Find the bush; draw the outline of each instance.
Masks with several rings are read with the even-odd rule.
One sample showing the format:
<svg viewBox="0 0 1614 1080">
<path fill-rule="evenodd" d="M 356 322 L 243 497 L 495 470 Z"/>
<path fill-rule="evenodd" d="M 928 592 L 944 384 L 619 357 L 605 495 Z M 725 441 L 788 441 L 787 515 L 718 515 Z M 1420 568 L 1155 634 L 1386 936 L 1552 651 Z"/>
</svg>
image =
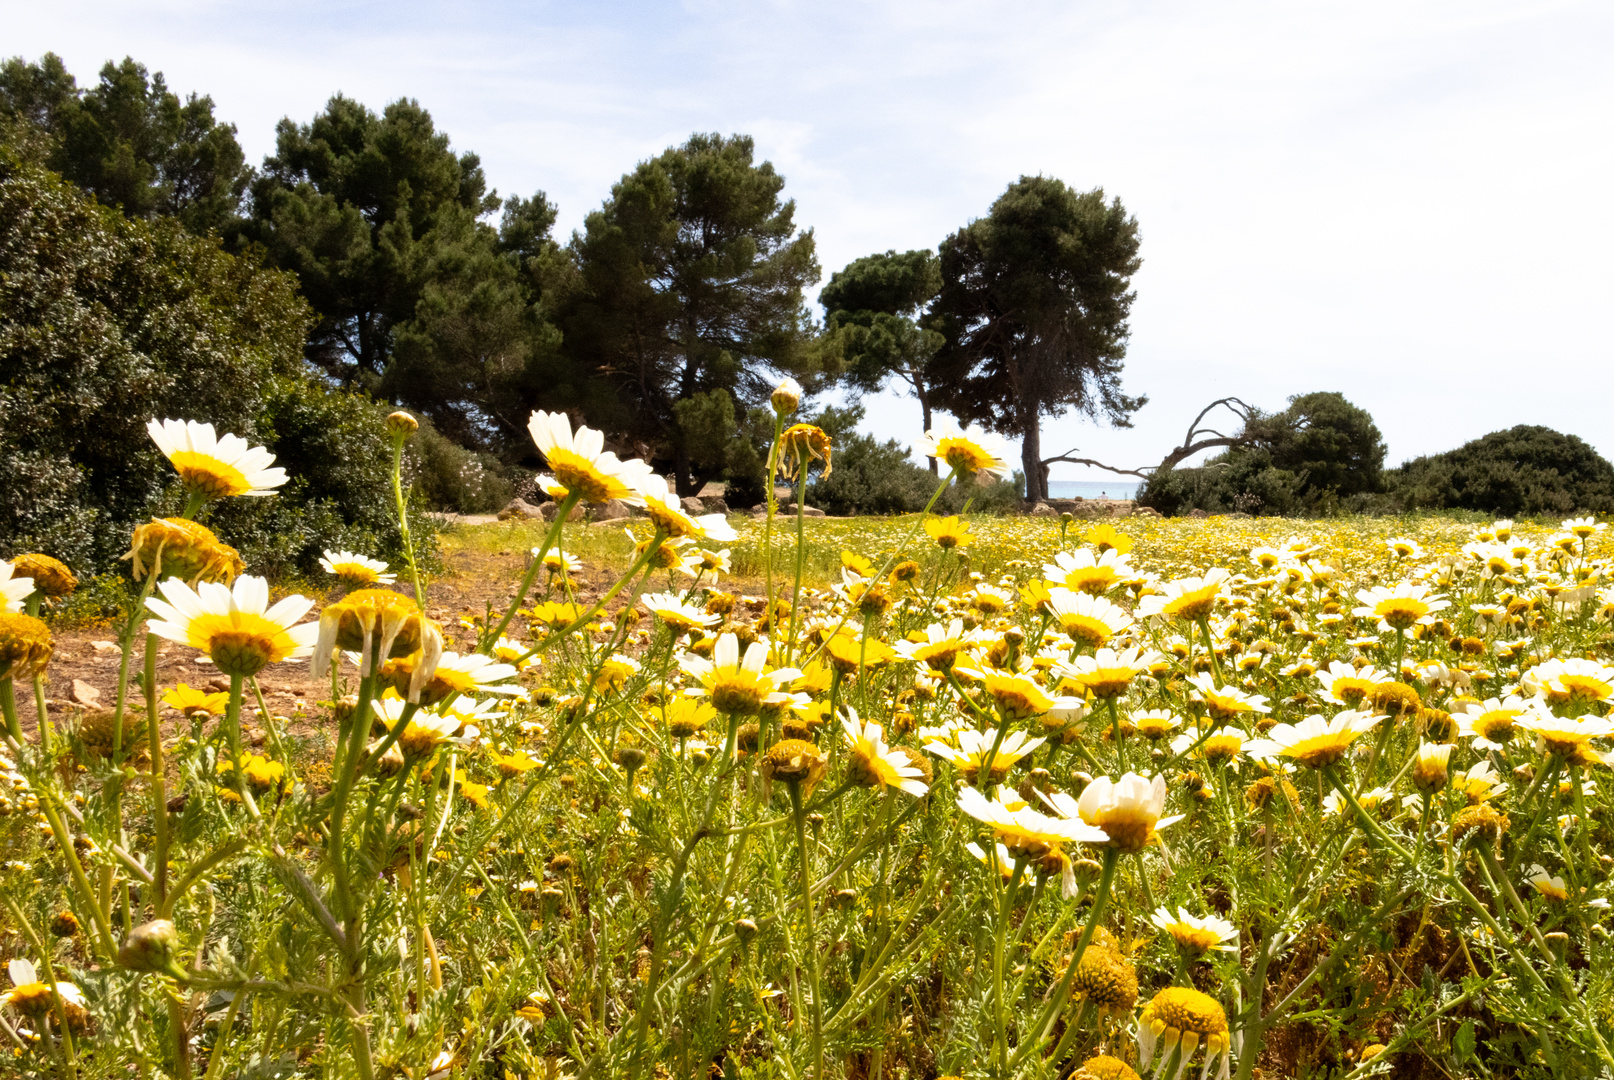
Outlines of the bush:
<svg viewBox="0 0 1614 1080">
<path fill-rule="evenodd" d="M 292 477 L 279 496 L 232 501 L 216 507 L 211 524 L 244 554 L 255 573 L 313 572 L 322 547 L 349 545 L 389 558 L 397 554 L 379 406 L 314 384 L 305 373 L 301 350 L 309 317 L 292 278 L 223 252 L 215 241 L 192 237 L 172 221 L 132 221 L 0 146 L 0 462 L 0 554 L 40 551 L 62 559 L 83 576 L 116 570 L 133 526 L 151 515 L 176 512 L 183 503 L 176 475 L 144 431 L 149 418 L 195 418 L 269 447 Z"/>
<path fill-rule="evenodd" d="M 407 446 L 405 477 L 420 493 L 425 505 L 431 510 L 466 514 L 493 513 L 510 503 L 516 492 L 516 481 L 505 474 L 505 468 L 495 456 L 468 450 L 441 435 L 431 423 L 422 417 L 421 428 Z"/>
<path fill-rule="evenodd" d="M 1170 517 L 1198 509 L 1208 513 L 1291 514 L 1330 514 L 1338 512 L 1344 500 L 1361 500 L 1383 489 L 1384 440 L 1368 413 L 1334 392 L 1321 392 L 1291 397 L 1289 407 L 1276 415 L 1252 414 L 1242 434 L 1247 441 L 1209 460 L 1203 467 L 1156 471 L 1139 492 L 1136 502 Z"/>
<path fill-rule="evenodd" d="M 1509 516 L 1614 511 L 1614 467 L 1582 439 L 1539 426 L 1520 425 L 1504 431 L 1494 432 L 1445 453 L 1415 459 L 1389 472 L 1389 485 L 1396 502 L 1404 509 L 1462 509 Z"/>
</svg>

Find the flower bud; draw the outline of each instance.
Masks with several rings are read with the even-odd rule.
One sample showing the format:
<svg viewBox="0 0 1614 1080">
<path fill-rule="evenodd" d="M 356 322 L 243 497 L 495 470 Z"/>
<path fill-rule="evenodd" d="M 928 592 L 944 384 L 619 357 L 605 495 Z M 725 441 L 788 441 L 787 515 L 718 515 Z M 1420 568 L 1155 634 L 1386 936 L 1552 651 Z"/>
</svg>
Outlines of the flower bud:
<svg viewBox="0 0 1614 1080">
<path fill-rule="evenodd" d="M 419 422 L 410 414 L 403 411 L 396 411 L 388 415 L 385 424 L 388 435 L 395 440 L 401 442 L 411 437 L 419 429 Z"/>
<path fill-rule="evenodd" d="M 803 392 L 802 387 L 792 378 L 786 377 L 775 389 L 770 398 L 771 405 L 778 416 L 787 417 L 794 414 L 799 407 Z"/>
<path fill-rule="evenodd" d="M 162 972 L 172 967 L 179 942 L 174 924 L 168 919 L 157 919 L 143 924 L 130 931 L 116 957 L 120 965 L 135 971 Z"/>
<path fill-rule="evenodd" d="M 734 924 L 734 933 L 742 945 L 747 945 L 754 940 L 758 933 L 758 926 L 754 920 L 747 918 L 740 918 Z"/>
<path fill-rule="evenodd" d="M 1412 773 L 1412 781 L 1421 793 L 1430 794 L 1445 788 L 1448 782 L 1448 763 L 1453 746 L 1449 744 L 1425 744 L 1420 745 Z"/>
</svg>

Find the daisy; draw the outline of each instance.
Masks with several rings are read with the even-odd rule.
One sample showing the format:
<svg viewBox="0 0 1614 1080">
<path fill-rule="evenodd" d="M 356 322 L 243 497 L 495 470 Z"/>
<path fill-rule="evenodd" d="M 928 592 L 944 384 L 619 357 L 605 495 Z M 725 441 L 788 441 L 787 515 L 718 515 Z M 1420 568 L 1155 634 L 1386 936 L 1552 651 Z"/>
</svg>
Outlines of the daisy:
<svg viewBox="0 0 1614 1080">
<path fill-rule="evenodd" d="M 368 558 L 360 554 L 345 551 L 335 552 L 326 550 L 319 561 L 324 570 L 340 579 L 343 584 L 351 588 L 360 588 L 379 584 L 390 585 L 396 581 L 396 575 L 388 572 L 388 563 Z"/>
<path fill-rule="evenodd" d="M 988 780 L 1001 779 L 1024 757 L 1047 741 L 1042 737 L 1032 738 L 1019 731 L 1008 731 L 994 754 L 991 749 L 996 737 L 995 731 L 981 732 L 968 727 L 957 726 L 945 733 L 932 728 L 921 732 L 921 737 L 934 736 L 931 740 L 923 743 L 922 748 L 953 765 L 963 777 L 973 783 L 979 775 L 987 756 L 992 754 Z M 946 740 L 945 734 L 951 734 L 951 741 Z"/>
<path fill-rule="evenodd" d="M 38 1018 L 55 1008 L 51 985 L 40 981 L 33 963 L 25 959 L 12 959 L 8 965 L 8 973 L 13 984 L 12 988 L 0 994 L 0 1007 L 10 1006 L 27 1016 Z M 86 1017 L 87 1001 L 81 990 L 74 983 L 58 981 L 54 984 L 55 996 L 59 996 L 71 1022 L 78 1023 Z"/>
<path fill-rule="evenodd" d="M 925 520 L 924 527 L 927 533 L 938 546 L 944 549 L 953 549 L 965 547 L 974 540 L 966 523 L 957 516 L 933 517 Z"/>
<path fill-rule="evenodd" d="M 686 633 L 715 626 L 723 620 L 720 615 L 706 612 L 704 608 L 684 601 L 676 593 L 647 594 L 641 597 L 641 603 L 656 617 L 673 629 L 675 633 Z"/>
<path fill-rule="evenodd" d="M 1614 735 L 1614 718 L 1588 716 L 1575 718 L 1559 717 L 1541 708 L 1531 708 L 1516 720 L 1516 728 L 1535 733 L 1541 748 L 1550 753 L 1562 756 L 1575 756 L 1591 740 Z"/>
<path fill-rule="evenodd" d="M 1098 777 L 1088 784 L 1078 800 L 1061 791 L 1041 797 L 1062 816 L 1080 819 L 1104 832 L 1107 838 L 1104 844 L 1116 848 L 1123 853 L 1139 853 L 1152 842 L 1156 832 L 1180 820 L 1182 815 L 1162 816 L 1167 792 L 1164 774 L 1152 778 L 1129 772 L 1113 783 L 1108 777 Z"/>
<path fill-rule="evenodd" d="M 148 434 L 171 463 L 192 495 L 209 500 L 232 496 L 268 496 L 288 480 L 284 469 L 270 467 L 276 458 L 263 447 L 252 447 L 241 437 L 231 434 L 218 437 L 212 424 L 189 421 L 152 419 L 147 426 Z"/>
<path fill-rule="evenodd" d="M 949 624 L 933 623 L 921 634 L 916 632 L 912 639 L 895 642 L 893 648 L 902 659 L 926 666 L 933 671 L 944 672 L 951 669 L 962 655 L 966 657 L 983 643 L 984 635 L 965 631 L 962 619 L 953 619 Z"/>
<path fill-rule="evenodd" d="M 1521 680 L 1521 688 L 1543 697 L 1552 704 L 1563 704 L 1571 701 L 1588 702 L 1605 702 L 1614 696 L 1614 668 L 1584 658 L 1550 659 L 1530 669 Z"/>
<path fill-rule="evenodd" d="M 1271 711 L 1264 696 L 1245 693 L 1231 686 L 1216 687 L 1212 673 L 1201 673 L 1191 677 L 1188 681 L 1194 688 L 1193 699 L 1204 704 L 1209 715 L 1214 721 L 1223 722 L 1241 716 L 1256 714 L 1267 714 Z"/>
<path fill-rule="evenodd" d="M 1563 878 L 1551 875 L 1541 864 L 1533 864 L 1530 869 L 1530 876 L 1526 882 L 1535 888 L 1543 897 L 1553 901 L 1562 901 L 1567 899 L 1568 895 L 1567 885 Z"/>
<path fill-rule="evenodd" d="M 1107 839 L 1105 833 L 1077 818 L 1053 817 L 1032 809 L 1016 798 L 1012 803 L 1005 803 L 1002 791 L 991 800 L 974 787 L 965 787 L 959 792 L 957 804 L 963 812 L 987 825 L 1014 858 L 1039 858 L 1072 843 L 1103 844 Z"/>
<path fill-rule="evenodd" d="M 1060 552 L 1056 554 L 1053 562 L 1044 564 L 1043 569 L 1051 584 L 1057 583 L 1074 592 L 1081 592 L 1096 596 L 1105 593 L 1133 574 L 1133 569 L 1127 556 L 1113 549 L 1097 554 L 1083 547 L 1074 553 Z"/>
<path fill-rule="evenodd" d="M 24 610 L 24 601 L 35 591 L 34 580 L 28 577 L 14 577 L 15 568 L 12 562 L 0 559 L 0 614 L 19 612 Z"/>
<path fill-rule="evenodd" d="M 340 650 L 359 653 L 361 679 L 370 677 L 376 656 L 382 661 L 422 651 L 434 658 L 442 651 L 442 635 L 436 624 L 423 615 L 413 600 L 399 593 L 381 589 L 363 589 L 350 594 L 337 603 L 327 605 L 321 612 L 311 668 L 315 677 L 323 676 L 330 668 Z M 430 677 L 429 665 L 416 665 L 415 671 L 423 680 Z"/>
<path fill-rule="evenodd" d="M 670 490 L 665 479 L 650 472 L 639 481 L 638 488 L 647 514 L 656 527 L 671 538 L 687 538 L 733 541 L 739 538 L 724 515 L 719 513 L 692 516 L 683 510 L 678 496 Z"/>
<path fill-rule="evenodd" d="M 921 456 L 937 458 L 959 473 L 987 472 L 1000 478 L 1008 476 L 1010 470 L 1008 444 L 1000 437 L 973 426 L 961 431 L 953 421 L 945 418 L 924 435 L 920 443 Z"/>
<path fill-rule="evenodd" d="M 1113 636 L 1132 625 L 1133 619 L 1125 610 L 1103 597 L 1061 588 L 1049 589 L 1048 608 L 1061 630 L 1076 643 L 1095 648 L 1104 644 Z"/>
<path fill-rule="evenodd" d="M 1392 588 L 1380 587 L 1357 591 L 1356 598 L 1363 605 L 1352 610 L 1356 616 L 1376 619 L 1380 632 L 1403 632 L 1415 625 L 1428 625 L 1434 621 L 1434 613 L 1445 609 L 1451 605 L 1447 599 L 1430 596 L 1430 586 L 1402 583 Z"/>
<path fill-rule="evenodd" d="M 1503 749 L 1512 736 L 1516 721 L 1529 707 L 1527 701 L 1516 695 L 1510 695 L 1505 699 L 1491 698 L 1481 702 L 1468 702 L 1460 712 L 1450 714 L 1457 725 L 1458 734 L 1472 738 L 1474 747 L 1480 751 Z"/>
<path fill-rule="evenodd" d="M 1380 684 L 1394 681 L 1390 675 L 1367 665 L 1360 669 L 1341 661 L 1335 661 L 1316 676 L 1324 691 L 1325 698 L 1353 709 Z"/>
<path fill-rule="evenodd" d="M 1170 1061 L 1176 1051 L 1181 1050 L 1178 1069 L 1179 1076 L 1200 1043 L 1204 1044 L 1205 1058 L 1200 1080 L 1205 1080 L 1214 1059 L 1220 1055 L 1219 1078 L 1225 1080 L 1230 1076 L 1231 1040 L 1225 1009 L 1213 998 L 1197 990 L 1185 987 L 1171 986 L 1159 992 L 1140 1014 L 1137 1027 L 1140 1063 L 1146 1069 L 1158 1051 L 1164 1065 Z"/>
<path fill-rule="evenodd" d="M 1266 739 L 1253 741 L 1245 748 L 1254 757 L 1275 756 L 1289 758 L 1309 767 L 1319 768 L 1331 765 L 1342 759 L 1349 745 L 1380 722 L 1383 717 L 1360 711 L 1344 710 L 1330 720 L 1318 714 L 1309 715 L 1298 724 L 1278 724 L 1269 731 Z"/>
<path fill-rule="evenodd" d="M 1406 560 L 1415 560 L 1423 558 L 1424 550 L 1416 541 L 1409 538 L 1397 536 L 1388 538 L 1384 541 L 1387 551 L 1397 559 Z"/>
<path fill-rule="evenodd" d="M 158 583 L 163 600 L 148 596 L 145 606 L 160 619 L 147 622 L 148 633 L 204 651 L 227 676 L 252 677 L 269 664 L 308 656 L 312 651 L 320 625 L 312 623 L 296 625 L 314 604 L 311 600 L 295 594 L 270 607 L 267 580 L 243 574 L 231 588 L 218 583 L 201 583 L 196 591 L 175 577 Z"/>
<path fill-rule="evenodd" d="M 1060 681 L 1060 689 L 1068 689 L 1077 696 L 1088 695 L 1098 699 L 1108 699 L 1118 697 L 1126 692 L 1133 679 L 1148 672 L 1153 663 L 1161 657 L 1158 653 L 1136 647 L 1118 651 L 1100 647 L 1093 656 L 1082 656 L 1056 665 L 1051 674 Z"/>
<path fill-rule="evenodd" d="M 1231 577 L 1227 570 L 1219 567 L 1208 571 L 1202 576 L 1166 582 L 1159 592 L 1140 599 L 1137 610 L 1138 618 L 1174 618 L 1189 622 L 1201 621 L 1207 618 L 1224 592 Z"/>
<path fill-rule="evenodd" d="M 784 701 L 781 690 L 799 677 L 802 672 L 793 668 L 767 669 L 768 645 L 760 641 L 751 643 L 741 656 L 737 635 L 727 633 L 720 636 L 713 647 L 711 659 L 687 652 L 679 661 L 681 669 L 700 684 L 699 688 L 689 688 L 685 693 L 691 696 L 709 696 L 716 710 L 730 715 L 755 716 L 769 700 Z"/>
<path fill-rule="evenodd" d="M 1462 795 L 1473 805 L 1498 797 L 1507 790 L 1507 784 L 1500 782 L 1499 776 L 1489 761 L 1481 761 L 1465 771 L 1457 772 L 1450 777 L 1449 785 L 1452 790 Z"/>
<path fill-rule="evenodd" d="M 633 506 L 643 506 L 645 501 L 639 490 L 641 485 L 651 473 L 648 465 L 637 459 L 621 462 L 614 453 L 603 449 L 603 432 L 587 427 L 580 427 L 573 433 L 570 421 L 566 414 L 534 411 L 529 419 L 529 432 L 537 448 L 544 456 L 559 483 L 590 503 L 604 503 L 614 499 Z"/>
<path fill-rule="evenodd" d="M 1188 913 L 1185 907 L 1179 907 L 1175 915 L 1162 905 L 1152 914 L 1151 921 L 1155 926 L 1170 935 L 1180 948 L 1198 954 L 1210 950 L 1228 952 L 1237 952 L 1238 929 L 1231 923 L 1211 914 L 1200 919 Z"/>
<path fill-rule="evenodd" d="M 913 764 L 905 752 L 887 746 L 883 737 L 883 726 L 877 723 L 860 721 L 855 709 L 847 708 L 847 715 L 842 718 L 842 725 L 848 744 L 848 778 L 859 785 L 869 787 L 895 787 L 914 797 L 924 796 L 930 788 L 923 780 L 924 770 Z"/>
</svg>

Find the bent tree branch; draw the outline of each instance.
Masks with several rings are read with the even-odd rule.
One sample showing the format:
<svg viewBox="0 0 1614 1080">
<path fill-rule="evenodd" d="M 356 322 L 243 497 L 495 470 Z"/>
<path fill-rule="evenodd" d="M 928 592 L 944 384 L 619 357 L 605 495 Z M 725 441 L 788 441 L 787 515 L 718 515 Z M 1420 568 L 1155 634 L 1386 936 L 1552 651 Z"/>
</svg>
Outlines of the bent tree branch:
<svg viewBox="0 0 1614 1080">
<path fill-rule="evenodd" d="M 1242 445 L 1252 438 L 1247 429 L 1253 408 L 1237 397 L 1229 396 L 1214 401 L 1201 410 L 1189 426 L 1183 442 L 1165 455 L 1157 465 L 1134 468 L 1121 468 L 1094 459 L 1076 456 L 1077 447 L 1061 455 L 1041 459 L 1041 467 L 1045 478 L 1051 464 L 1058 462 L 1091 466 L 1122 475 L 1133 476 L 1146 480 L 1154 473 L 1170 469 L 1204 450 Z M 1227 435 L 1213 428 L 1203 426 L 1206 417 L 1218 408 L 1226 408 L 1247 425 L 1235 435 Z"/>
</svg>

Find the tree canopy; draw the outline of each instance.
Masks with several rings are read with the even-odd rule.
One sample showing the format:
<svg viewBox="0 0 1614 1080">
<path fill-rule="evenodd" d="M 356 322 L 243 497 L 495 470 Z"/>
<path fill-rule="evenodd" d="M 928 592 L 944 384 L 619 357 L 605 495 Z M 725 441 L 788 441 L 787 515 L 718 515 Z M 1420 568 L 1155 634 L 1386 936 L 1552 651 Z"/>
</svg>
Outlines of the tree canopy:
<svg viewBox="0 0 1614 1080">
<path fill-rule="evenodd" d="M 317 317 L 306 351 L 307 359 L 347 386 L 359 386 L 428 414 L 442 431 L 469 445 L 503 445 L 519 440 L 527 415 L 552 363 L 558 340 L 541 304 L 544 269 L 560 250 L 549 236 L 556 212 L 543 193 L 502 202 L 488 187 L 477 155 L 455 152 L 426 110 L 413 100 L 398 99 L 379 114 L 339 94 L 308 124 L 280 121 L 275 150 L 252 187 L 252 212 L 241 237 L 263 244 L 274 264 L 296 274 Z M 480 220 L 502 209 L 500 227 Z"/>
<path fill-rule="evenodd" d="M 819 278 L 813 233 L 796 229 L 794 201 L 781 199 L 784 180 L 767 161 L 756 165 L 750 137 L 698 134 L 623 175 L 600 210 L 591 213 L 569 247 L 577 275 L 561 320 L 568 354 L 609 377 L 618 398 L 603 426 L 620 431 L 675 478 L 679 494 L 689 494 L 733 465 L 728 459 L 749 410 L 763 405 L 782 371 L 808 375 L 817 364 L 802 289 Z"/>
<path fill-rule="evenodd" d="M 1398 501 L 1407 509 L 1462 509 L 1507 515 L 1614 511 L 1614 467 L 1583 439 L 1540 426 L 1521 425 L 1488 434 L 1445 453 L 1416 458 L 1391 471 L 1387 480 Z"/>
<path fill-rule="evenodd" d="M 1079 193 L 1055 178 L 1023 176 L 993 203 L 989 214 L 949 236 L 940 247 L 941 291 L 931 309 L 933 326 L 946 338 L 930 367 L 937 389 L 935 404 L 960 418 L 1021 439 L 1028 499 L 1047 498 L 1047 479 L 1040 446 L 1040 419 L 1073 409 L 1122 427 L 1147 399 L 1125 395 L 1120 386 L 1132 303 L 1131 278 L 1140 266 L 1138 224 L 1117 199 L 1106 201 L 1102 188 Z"/>
<path fill-rule="evenodd" d="M 818 297 L 826 313 L 826 328 L 839 339 L 847 387 L 856 395 L 878 391 L 892 379 L 900 380 L 913 392 L 921 407 L 924 431 L 933 427 L 932 391 L 928 363 L 944 342 L 942 335 L 921 325 L 919 318 L 941 289 L 941 271 L 935 252 L 924 248 L 899 254 L 894 251 L 859 258 L 833 275 Z"/>
<path fill-rule="evenodd" d="M 164 77 L 129 58 L 103 66 L 96 86 L 81 90 L 58 56 L 49 52 L 35 64 L 15 57 L 0 64 L 0 118 L 32 128 L 39 138 L 44 164 L 104 202 L 134 217 L 173 216 L 194 234 L 225 230 L 236 217 L 251 176 L 233 126 L 216 121 L 212 98 L 193 93 L 183 100 L 167 88 Z"/>
</svg>

